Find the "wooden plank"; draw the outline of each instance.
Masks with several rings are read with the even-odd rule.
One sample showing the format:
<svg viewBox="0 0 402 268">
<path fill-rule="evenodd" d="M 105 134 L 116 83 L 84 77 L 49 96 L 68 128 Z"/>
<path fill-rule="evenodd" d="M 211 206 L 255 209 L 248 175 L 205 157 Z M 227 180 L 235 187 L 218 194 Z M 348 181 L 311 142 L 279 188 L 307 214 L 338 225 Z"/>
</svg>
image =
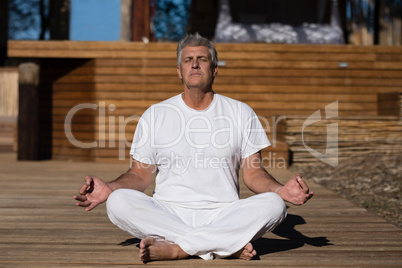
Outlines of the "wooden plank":
<svg viewBox="0 0 402 268">
<path fill-rule="evenodd" d="M 127 162 L 120 164 L 94 163 L 80 163 L 63 161 L 19 162 L 15 161 L 13 155 L 0 154 L 1 169 L 0 176 L 0 187 L 3 191 L 0 197 L 0 266 L 5 267 L 27 266 L 36 267 L 77 267 L 144 266 L 138 259 L 139 250 L 136 246 L 139 241 L 111 224 L 107 218 L 105 205 L 101 205 L 89 214 L 75 207 L 71 196 L 83 182 L 83 177 L 90 172 L 108 180 L 112 180 L 128 168 Z M 312 182 L 308 181 L 317 195 L 305 205 L 300 207 L 289 206 L 284 228 L 268 234 L 253 243 L 261 258 L 250 262 L 228 259 L 205 261 L 198 258 L 176 261 L 164 261 L 147 264 L 158 267 L 265 267 L 269 266 L 282 267 L 304 266 L 310 267 L 398 267 L 402 265 L 401 255 L 402 251 L 402 230 L 344 199 L 338 195 Z M 294 175 L 289 170 L 271 170 L 272 174 L 282 182 L 287 180 Z M 241 182 L 242 197 L 252 195 Z M 146 191 L 151 194 L 153 186 Z"/>
<path fill-rule="evenodd" d="M 259 68 L 251 67 L 246 69 L 242 68 L 223 68 L 219 70 L 219 77 L 233 76 L 248 77 L 257 77 L 261 76 L 270 77 L 336 77 L 376 78 L 400 78 L 402 73 L 400 70 L 361 70 L 339 69 L 335 70 L 319 69 L 300 69 L 288 68 L 285 70 L 273 68 Z M 170 67 L 150 67 L 146 68 L 142 67 L 99 67 L 95 69 L 91 68 L 80 68 L 70 72 L 70 76 L 101 75 L 128 75 L 126 76 L 136 75 L 163 76 L 168 75 L 177 76 L 176 68 Z M 44 71 L 43 75 L 51 75 L 57 73 L 61 70 Z"/>
<path fill-rule="evenodd" d="M 214 85 L 213 87 L 217 93 L 237 93 L 241 92 L 262 93 L 299 93 L 324 94 L 348 94 L 352 95 L 357 94 L 377 94 L 377 92 L 388 92 L 392 91 L 397 92 L 401 88 L 396 86 L 352 86 L 348 85 L 332 86 L 325 86 L 325 91 L 323 92 L 323 86 L 305 85 L 293 85 L 289 86 L 283 85 L 235 85 Z M 167 84 L 163 83 L 157 84 L 140 84 L 123 83 L 125 82 L 117 84 L 105 83 L 93 85 L 94 84 L 74 84 L 56 83 L 53 88 L 55 92 L 64 91 L 68 92 L 75 91 L 87 91 L 96 90 L 97 92 L 108 91 L 152 92 L 171 92 L 179 95 L 182 91 L 182 87 L 179 82 L 176 84 Z"/>
<path fill-rule="evenodd" d="M 381 53 L 376 55 L 376 60 L 381 61 L 388 61 L 392 62 L 396 61 L 400 62 L 402 61 L 402 57 L 401 53 L 389 54 Z"/>
<path fill-rule="evenodd" d="M 343 61 L 308 61 L 310 60 L 302 61 L 278 61 L 256 60 L 227 60 L 224 66 L 219 66 L 219 70 L 230 68 L 257 68 L 280 69 L 340 69 L 339 64 Z M 363 70 L 367 69 L 384 70 L 402 70 L 402 62 L 382 62 L 378 61 L 374 62 L 370 62 L 348 61 L 348 70 Z"/>
<path fill-rule="evenodd" d="M 308 103 L 305 103 L 297 101 L 291 101 L 284 102 L 274 101 L 247 101 L 246 103 L 253 108 L 258 109 L 263 109 L 268 106 L 271 109 L 278 109 L 289 106 L 293 106 L 293 109 L 299 110 L 307 109 L 313 111 L 324 107 L 329 103 L 326 101 L 321 102 L 317 101 L 312 101 Z M 158 100 L 108 100 L 110 99 L 102 101 L 105 103 L 105 107 L 109 107 L 109 105 L 113 105 L 116 109 L 127 108 L 143 108 L 145 109 L 159 102 Z M 378 103 L 374 102 L 339 102 L 338 109 L 341 110 L 365 110 L 376 109 Z M 74 100 L 55 100 L 54 104 L 59 107 L 74 107 L 78 103 Z M 92 113 L 95 110 L 91 109 Z"/>
<path fill-rule="evenodd" d="M 322 54 L 315 52 L 301 53 L 281 52 L 283 53 L 269 52 L 245 52 L 241 51 L 235 52 L 228 52 L 224 51 L 219 53 L 219 59 L 224 61 L 232 59 L 241 60 L 261 60 L 263 59 L 271 61 L 303 61 L 306 59 L 317 61 L 335 61 L 339 62 L 350 61 L 359 61 L 363 62 L 368 61 L 368 62 L 376 60 L 376 55 L 371 53 L 357 54 L 347 53 L 349 54 L 335 53 L 326 53 Z"/>
<path fill-rule="evenodd" d="M 166 52 L 164 51 L 152 51 L 150 50 L 146 51 L 140 50 L 136 51 L 128 50 L 129 51 L 124 50 L 90 51 L 78 50 L 73 52 L 73 54 L 71 50 L 39 50 L 31 48 L 31 49 L 20 50 L 16 51 L 11 48 L 8 52 L 9 57 L 31 57 L 34 55 L 39 58 L 89 58 L 87 59 L 96 58 L 135 58 L 139 59 L 143 58 L 158 59 L 160 58 L 165 59 L 175 59 L 176 57 L 174 50 Z"/>
<path fill-rule="evenodd" d="M 153 50 L 162 50 L 160 49 L 175 51 L 177 43 L 164 42 L 164 43 L 152 43 L 145 44 L 142 42 L 121 42 L 67 41 L 36 41 L 8 40 L 8 46 L 9 50 L 22 50 L 30 47 L 39 50 L 65 49 L 74 51 L 77 50 L 95 50 L 99 51 L 122 50 L 142 50 L 146 49 Z M 332 45 L 316 45 L 312 46 L 307 44 L 253 44 L 249 43 L 239 44 L 231 44 L 219 43 L 216 44 L 217 50 L 263 52 L 269 51 L 282 52 L 286 52 L 290 51 L 299 53 L 308 52 L 326 53 L 327 52 L 337 53 L 341 52 L 354 53 L 365 53 L 372 52 L 385 54 L 402 53 L 402 49 L 397 46 L 372 46 Z"/>
<path fill-rule="evenodd" d="M 296 85 L 301 86 L 305 85 L 314 86 L 376 86 L 383 87 L 392 86 L 390 87 L 398 86 L 402 86 L 402 79 L 390 79 L 384 80 L 378 79 L 364 78 L 366 79 L 358 78 L 350 78 L 346 79 L 340 78 L 295 78 L 291 79 L 285 78 L 272 78 L 258 77 L 251 80 L 245 80 L 238 77 L 222 77 L 214 82 L 217 85 L 227 84 L 248 85 L 264 84 L 277 85 Z M 141 80 L 144 82 L 151 83 L 151 81 L 147 80 Z"/>
<path fill-rule="evenodd" d="M 366 94 L 326 94 L 322 93 L 318 94 L 306 93 L 305 94 L 295 93 L 291 94 L 287 93 L 273 93 L 269 92 L 265 93 L 254 93 L 244 92 L 242 93 L 225 93 L 225 96 L 243 101 L 258 101 L 256 100 L 265 101 L 308 101 L 313 99 L 319 102 L 331 102 L 336 100 L 340 101 L 355 102 L 376 102 L 377 98 L 373 93 L 372 95 Z M 74 91 L 72 92 L 56 92 L 52 94 L 55 99 L 70 100 L 80 100 L 91 99 L 99 101 L 109 100 L 111 101 L 124 99 L 125 100 L 149 100 L 162 101 L 174 96 L 178 95 L 170 92 L 152 92 L 152 95 L 148 92 L 138 92 L 116 91 L 104 91 L 95 93 L 91 92 Z M 398 104 L 399 106 L 399 99 Z"/>
<path fill-rule="evenodd" d="M 219 71 L 219 76 L 222 77 L 230 76 L 245 77 L 258 77 L 262 76 L 267 77 L 287 77 L 291 79 L 295 77 L 315 77 L 319 78 L 323 77 L 340 78 L 378 78 L 383 79 L 388 78 L 392 78 L 396 79 L 401 78 L 402 72 L 399 70 L 336 70 L 313 70 L 315 69 L 304 70 L 286 69 L 286 71 L 282 70 L 272 69 L 256 69 L 251 68 L 247 69 L 224 69 Z"/>
<path fill-rule="evenodd" d="M 397 87 L 402 86 L 402 79 L 398 79 L 396 78 L 383 80 L 374 78 L 360 78 L 346 77 L 347 79 L 339 77 L 340 78 L 316 77 L 297 77 L 293 78 L 283 77 L 258 77 L 248 80 L 241 77 L 232 76 L 234 77 L 221 77 L 215 81 L 215 86 L 226 85 L 242 85 L 246 86 L 259 84 L 264 85 L 268 84 L 273 85 L 322 86 L 368 86 L 391 87 Z M 79 83 L 118 83 L 149 84 L 160 84 L 164 82 L 168 84 L 176 84 L 179 88 L 180 83 L 178 77 L 174 76 L 137 76 L 101 75 L 99 76 L 67 76 L 59 79 L 58 82 L 63 83 L 70 83 L 74 84 Z"/>
<path fill-rule="evenodd" d="M 146 44 L 142 42 L 132 42 L 116 41 L 112 42 L 102 41 L 56 41 L 52 40 L 44 41 L 32 41 L 24 40 L 26 41 L 9 40 L 9 50 L 23 50 L 28 47 L 32 49 L 39 50 L 49 50 L 47 51 L 55 50 L 76 51 L 80 50 L 85 51 L 112 51 L 116 50 L 135 51 L 141 51 L 145 50 L 154 51 L 175 51 L 178 43 L 171 43 L 167 42 L 163 43 L 153 43 L 153 42 Z"/>
<path fill-rule="evenodd" d="M 101 67 L 137 67 L 147 68 L 152 67 L 169 67 L 175 69 L 176 69 L 177 64 L 177 60 L 175 59 L 150 59 L 146 58 L 142 59 L 115 59 L 105 58 L 102 58 L 94 60 L 94 65 L 96 68 Z M 392 66 L 393 62 L 389 63 L 387 61 L 387 64 L 392 64 L 389 66 Z"/>
<path fill-rule="evenodd" d="M 316 52 L 319 53 L 368 53 L 372 52 L 377 53 L 392 53 L 390 54 L 397 53 L 401 54 L 402 52 L 401 47 L 395 46 L 364 46 L 342 45 L 320 45 L 298 44 L 257 44 L 255 43 L 251 44 L 249 43 L 241 44 L 218 43 L 216 46 L 217 50 L 236 51 L 252 52 L 259 51 L 259 52 L 263 51 L 288 52 L 290 51 L 294 53 Z"/>
<path fill-rule="evenodd" d="M 261 108 L 254 108 L 256 114 L 266 117 L 276 116 L 297 115 L 310 115 L 317 110 L 316 107 L 309 107 L 305 109 L 301 109 L 297 110 L 291 108 L 287 102 L 286 105 L 287 106 L 274 108 L 268 106 Z M 135 107 L 128 108 L 119 108 L 119 114 L 123 115 L 125 120 L 131 120 L 130 116 L 137 115 L 142 115 L 146 108 L 138 109 Z M 374 116 L 378 114 L 374 106 L 374 110 L 366 111 L 368 110 L 340 110 L 338 115 L 345 115 L 352 116 L 358 114 L 362 114 Z M 54 108 L 53 111 L 54 116 L 57 116 L 58 118 L 63 117 L 65 118 L 66 114 L 70 111 L 72 107 L 63 107 L 61 108 Z M 93 110 L 87 109 L 80 111 L 80 117 L 87 115 L 89 116 L 93 114 Z M 323 103 L 318 109 L 322 108 L 327 104 Z M 58 122 L 64 122 L 64 118 L 63 120 Z"/>
<path fill-rule="evenodd" d="M 119 108 L 119 113 L 124 116 L 126 120 L 128 116 L 136 115 L 142 115 L 148 107 L 144 108 L 132 107 L 130 108 Z M 70 112 L 73 107 L 74 106 L 71 106 L 67 107 L 55 107 L 53 110 L 53 114 L 55 118 L 59 118 L 59 122 L 64 122 L 67 113 Z M 95 111 L 92 109 L 83 109 L 79 111 L 79 116 L 80 118 L 85 117 L 90 117 L 95 115 L 95 113 L 99 113 L 99 111 Z M 73 117 L 73 121 L 75 119 L 77 114 Z M 99 103 L 95 102 L 93 102 L 97 105 L 99 105 Z"/>
<path fill-rule="evenodd" d="M 157 46 L 135 46 L 127 47 L 123 46 L 114 49 L 115 45 L 109 45 L 106 50 L 94 49 L 86 50 L 78 45 L 66 47 L 61 46 L 59 49 L 56 47 L 51 48 L 49 44 L 42 44 L 39 46 L 33 42 L 33 46 L 27 43 L 15 45 L 14 40 L 9 47 L 8 52 L 8 57 L 31 57 L 33 56 L 43 58 L 146 58 L 155 59 L 159 58 L 166 59 L 175 59 L 175 49 L 160 50 Z M 400 60 L 398 54 L 394 55 L 377 55 L 373 53 L 349 53 L 345 54 L 339 53 L 325 53 L 321 54 L 316 51 L 312 51 L 303 53 L 277 52 L 247 52 L 243 50 L 236 52 L 226 52 L 224 51 L 219 53 L 220 60 L 227 60 L 231 59 L 244 60 L 252 59 L 253 60 L 267 59 L 275 61 L 278 60 L 285 60 L 302 61 L 307 58 L 311 60 L 322 61 L 373 61 L 377 60 L 382 61 L 387 61 Z M 46 41 L 52 43 L 54 42 Z"/>
<path fill-rule="evenodd" d="M 220 65 L 218 69 L 237 68 L 257 68 L 280 69 L 339 69 L 339 62 L 335 61 L 312 61 L 308 60 L 295 62 L 296 61 L 269 61 L 265 60 L 231 60 L 225 61 L 225 65 Z M 176 68 L 177 61 L 172 59 L 110 59 L 106 58 L 104 59 L 97 59 L 94 63 L 83 65 L 83 67 L 92 67 L 96 66 L 96 68 L 101 67 L 126 67 L 133 68 L 131 67 L 154 68 L 158 67 L 167 68 Z M 348 70 L 364 70 L 369 69 L 388 70 L 402 70 L 402 63 L 397 61 L 393 62 L 386 61 L 384 62 L 379 61 L 371 62 L 348 61 Z"/>
<path fill-rule="evenodd" d="M 109 105 L 114 105 L 121 108 L 128 107 L 143 108 L 147 108 L 154 104 L 155 104 L 159 101 L 153 100 L 108 100 L 103 103 L 105 103 L 105 107 L 109 107 Z M 63 107 L 72 107 L 78 104 L 75 100 L 55 100 L 54 103 L 56 106 Z"/>
</svg>

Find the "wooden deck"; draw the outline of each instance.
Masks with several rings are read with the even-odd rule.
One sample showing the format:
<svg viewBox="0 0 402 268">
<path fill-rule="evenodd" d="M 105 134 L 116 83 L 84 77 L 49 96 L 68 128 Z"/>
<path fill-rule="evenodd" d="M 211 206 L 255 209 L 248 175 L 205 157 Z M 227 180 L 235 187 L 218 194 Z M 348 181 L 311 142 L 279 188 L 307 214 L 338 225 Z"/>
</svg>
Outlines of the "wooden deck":
<svg viewBox="0 0 402 268">
<path fill-rule="evenodd" d="M 143 265 L 138 258 L 138 240 L 111 224 L 106 216 L 104 204 L 88 214 L 80 208 L 75 207 L 72 197 L 82 183 L 85 174 L 95 174 L 107 180 L 113 179 L 128 168 L 126 164 L 81 163 L 54 161 L 30 162 L 16 162 L 14 154 L 0 153 L 0 267 L 109 267 L 113 266 L 128 267 Z M 402 230 L 379 217 L 355 205 L 336 194 L 316 184 L 308 182 L 317 195 L 303 207 L 289 207 L 289 216 L 281 226 L 254 243 L 261 259 L 248 262 L 240 260 L 220 260 L 206 261 L 196 258 L 177 261 L 152 262 L 145 265 L 156 267 L 196 267 L 200 266 L 221 267 L 301 267 L 402 267 Z M 271 170 L 281 182 L 293 176 L 288 170 Z M 242 186 L 242 197 L 251 194 Z"/>
</svg>

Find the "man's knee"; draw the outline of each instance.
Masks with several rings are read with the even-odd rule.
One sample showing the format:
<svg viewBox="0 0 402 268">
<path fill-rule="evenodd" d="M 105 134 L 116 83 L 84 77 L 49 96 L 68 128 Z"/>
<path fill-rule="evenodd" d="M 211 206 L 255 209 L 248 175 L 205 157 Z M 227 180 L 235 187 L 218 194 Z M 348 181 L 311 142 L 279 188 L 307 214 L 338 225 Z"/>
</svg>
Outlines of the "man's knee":
<svg viewBox="0 0 402 268">
<path fill-rule="evenodd" d="M 109 217 L 114 216 L 115 217 L 120 214 L 124 213 L 125 209 L 125 202 L 126 197 L 124 189 L 119 189 L 114 191 L 109 195 L 109 196 L 106 203 L 107 212 L 109 216 Z"/>
<path fill-rule="evenodd" d="M 134 206 L 138 203 L 133 200 L 139 198 L 138 194 L 139 195 L 143 193 L 134 190 L 126 189 L 117 189 L 111 193 L 107 200 L 106 206 L 108 215 L 111 219 L 113 218 L 117 218 L 124 217 L 130 211 L 134 209 Z"/>
<path fill-rule="evenodd" d="M 265 193 L 257 195 L 259 200 L 258 201 L 259 205 L 258 206 L 262 214 L 266 216 L 270 220 L 276 220 L 281 221 L 285 218 L 287 213 L 286 208 L 285 202 L 283 200 L 278 194 L 271 192 L 267 193 Z"/>
</svg>

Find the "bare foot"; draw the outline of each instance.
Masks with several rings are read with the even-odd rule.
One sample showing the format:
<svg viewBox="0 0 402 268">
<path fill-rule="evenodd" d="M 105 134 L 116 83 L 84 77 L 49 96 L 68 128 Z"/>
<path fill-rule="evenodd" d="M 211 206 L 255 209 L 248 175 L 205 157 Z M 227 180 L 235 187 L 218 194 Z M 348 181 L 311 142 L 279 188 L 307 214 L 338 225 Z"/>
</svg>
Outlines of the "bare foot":
<svg viewBox="0 0 402 268">
<path fill-rule="evenodd" d="M 232 255 L 231 257 L 241 259 L 247 260 L 251 260 L 257 253 L 254 249 L 252 244 L 251 243 L 247 243 L 245 247 L 241 249 L 237 252 Z"/>
<path fill-rule="evenodd" d="M 140 243 L 140 260 L 144 262 L 144 263 L 157 260 L 164 260 L 183 259 L 188 257 L 189 255 L 185 252 L 176 244 L 171 244 L 164 241 L 158 241 L 152 237 L 147 237 L 142 239 Z"/>
</svg>

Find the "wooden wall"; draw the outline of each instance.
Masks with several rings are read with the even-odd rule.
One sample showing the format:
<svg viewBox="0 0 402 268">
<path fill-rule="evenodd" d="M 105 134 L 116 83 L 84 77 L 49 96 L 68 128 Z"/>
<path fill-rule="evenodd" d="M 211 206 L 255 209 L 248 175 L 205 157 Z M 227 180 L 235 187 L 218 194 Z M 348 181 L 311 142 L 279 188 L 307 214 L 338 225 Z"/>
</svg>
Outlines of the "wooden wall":
<svg viewBox="0 0 402 268">
<path fill-rule="evenodd" d="M 320 121 L 305 128 L 304 127 L 306 117 L 294 116 L 290 116 L 286 119 L 287 127 L 286 140 L 292 153 L 292 164 L 298 165 L 311 164 L 322 161 L 333 166 L 337 166 L 338 162 L 345 161 L 354 157 L 376 153 L 388 153 L 399 154 L 402 150 L 402 125 L 399 116 L 349 116 Z M 336 128 L 331 129 L 331 125 Z"/>
<path fill-rule="evenodd" d="M 60 159 L 106 161 L 115 161 L 120 157 L 124 161 L 128 161 L 128 149 L 136 124 L 136 116 L 139 116 L 151 105 L 180 93 L 183 89 L 176 73 L 176 43 L 148 43 L 101 42 L 9 41 L 9 57 L 36 57 L 47 63 L 42 66 L 41 78 L 51 84 L 52 92 L 52 158 Z M 402 92 L 402 47 L 365 47 L 322 45 L 225 44 L 216 44 L 220 63 L 218 76 L 213 87 L 216 92 L 248 103 L 260 116 L 267 128 L 267 133 L 276 146 L 270 150 L 275 153 L 275 157 L 288 159 L 288 148 L 285 142 L 285 117 L 293 115 L 309 115 L 333 102 L 338 100 L 339 116 L 378 115 L 377 94 L 391 92 Z M 76 139 L 95 148 L 77 148 L 66 138 L 65 125 L 66 117 L 72 108 L 83 103 L 90 103 L 93 107 L 79 110 L 72 118 L 72 133 Z M 268 150 L 265 155 L 270 156 Z"/>
</svg>

